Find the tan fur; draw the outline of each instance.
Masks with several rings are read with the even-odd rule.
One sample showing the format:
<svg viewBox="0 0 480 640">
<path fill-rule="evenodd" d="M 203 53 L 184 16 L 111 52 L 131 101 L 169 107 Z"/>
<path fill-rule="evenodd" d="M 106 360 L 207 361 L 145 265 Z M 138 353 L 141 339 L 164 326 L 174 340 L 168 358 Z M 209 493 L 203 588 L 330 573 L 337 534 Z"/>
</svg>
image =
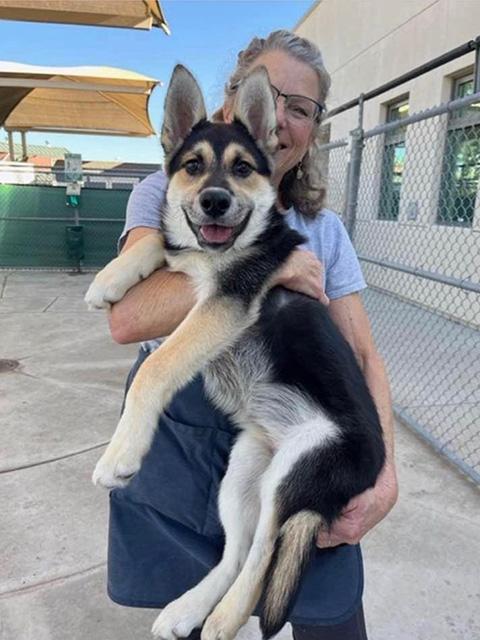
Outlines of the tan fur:
<svg viewBox="0 0 480 640">
<path fill-rule="evenodd" d="M 173 189 L 177 189 L 185 195 L 185 200 L 192 201 L 198 194 L 201 190 L 204 183 L 210 176 L 214 169 L 216 164 L 215 154 L 211 146 L 206 142 L 200 142 L 192 148 L 187 150 L 180 160 L 180 164 L 184 164 L 190 160 L 196 159 L 200 157 L 205 167 L 205 171 L 198 175 L 193 176 L 189 175 L 185 169 L 176 172 L 171 178 L 169 188 L 169 192 Z"/>
<path fill-rule="evenodd" d="M 256 168 L 257 166 L 256 162 L 254 158 L 244 147 L 237 143 L 232 142 L 225 148 L 223 158 L 223 163 L 226 170 L 229 170 L 233 164 L 238 158 L 242 160 L 247 162 Z"/>
<path fill-rule="evenodd" d="M 321 527 L 321 519 L 318 513 L 306 510 L 297 513 L 286 521 L 281 529 L 280 534 L 277 561 L 266 590 L 264 602 L 264 619 L 271 628 L 278 625 L 277 618 L 278 614 L 284 610 L 299 580 L 305 557 L 311 549 L 314 533 Z"/>
<path fill-rule="evenodd" d="M 213 150 L 210 144 L 206 141 L 201 141 L 191 148 L 187 150 L 182 158 L 181 163 L 184 163 L 191 159 L 195 159 L 200 156 L 206 167 L 211 169 L 215 162 L 215 155 Z"/>
<path fill-rule="evenodd" d="M 222 298 L 210 298 L 193 308 L 187 317 L 157 350 L 147 359 L 139 370 L 130 388 L 130 394 L 135 404 L 139 398 L 150 403 L 158 403 L 155 397 L 162 388 L 162 401 L 163 407 L 165 395 L 171 396 L 189 380 L 192 372 L 197 372 L 209 361 L 226 348 L 245 328 L 245 312 L 241 304 Z M 159 376 L 158 371 L 168 371 L 168 376 Z M 168 391 L 164 386 L 168 377 Z"/>
<path fill-rule="evenodd" d="M 127 394 L 124 411 L 110 444 L 96 466 L 93 476 L 93 481 L 107 487 L 124 486 L 132 474 L 137 472 L 145 455 L 150 448 L 157 424 L 158 415 L 167 405 L 175 393 L 191 380 L 193 376 L 235 341 L 244 330 L 255 321 L 258 309 L 246 311 L 242 303 L 214 296 L 196 304 L 187 317 L 157 350 L 142 364 Z M 157 375 L 163 371 L 168 371 L 168 375 Z"/>
<path fill-rule="evenodd" d="M 203 184 L 208 178 L 210 174 L 195 176 L 191 176 L 185 171 L 178 171 L 172 178 L 169 185 L 169 194 L 170 198 L 175 197 L 175 192 L 179 192 L 182 196 L 182 201 L 191 204 L 201 190 Z"/>
</svg>

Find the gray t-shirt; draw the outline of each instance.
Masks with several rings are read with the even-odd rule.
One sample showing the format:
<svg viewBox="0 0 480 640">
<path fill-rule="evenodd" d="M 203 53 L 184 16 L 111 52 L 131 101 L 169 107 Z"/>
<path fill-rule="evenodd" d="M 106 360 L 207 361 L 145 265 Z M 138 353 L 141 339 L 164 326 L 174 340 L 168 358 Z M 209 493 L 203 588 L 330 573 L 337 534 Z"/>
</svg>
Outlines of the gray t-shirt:
<svg viewBox="0 0 480 640">
<path fill-rule="evenodd" d="M 358 292 L 366 287 L 357 256 L 344 226 L 338 215 L 327 209 L 322 209 L 314 219 L 306 219 L 292 208 L 285 214 L 288 224 L 309 239 L 301 246 L 315 253 L 324 266 L 324 291 L 331 301 L 349 294 Z M 158 229 L 161 208 L 164 202 L 168 181 L 163 171 L 157 171 L 146 178 L 134 188 L 128 202 L 125 226 L 119 240 L 120 249 L 128 232 L 135 227 L 143 226 Z M 149 350 L 159 342 L 143 343 Z"/>
</svg>

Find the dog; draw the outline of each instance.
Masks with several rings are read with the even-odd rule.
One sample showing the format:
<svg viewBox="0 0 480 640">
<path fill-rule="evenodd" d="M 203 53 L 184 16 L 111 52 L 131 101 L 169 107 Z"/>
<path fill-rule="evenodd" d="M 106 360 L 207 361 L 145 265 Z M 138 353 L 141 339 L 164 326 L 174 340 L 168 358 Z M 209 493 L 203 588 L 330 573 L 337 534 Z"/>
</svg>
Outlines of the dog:
<svg viewBox="0 0 480 640">
<path fill-rule="evenodd" d="M 330 528 L 351 498 L 374 486 L 386 456 L 379 417 L 354 353 L 319 301 L 274 285 L 274 276 L 304 238 L 290 227 L 275 207 L 276 195 L 271 183 L 276 137 L 275 105 L 266 70 L 261 66 L 248 75 L 237 91 L 232 124 L 208 122 L 201 89 L 186 67 L 176 66 L 167 93 L 161 138 L 169 181 L 165 208 L 161 215 L 161 233 L 148 235 L 105 267 L 91 285 L 85 298 L 90 307 L 106 307 L 122 298 L 128 289 L 166 263 L 171 270 L 187 273 L 195 285 L 196 303 L 184 321 L 141 366 L 127 394 L 124 411 L 112 440 L 95 468 L 92 481 L 107 488 L 124 486 L 137 471 L 150 446 L 161 413 L 174 394 L 202 370 L 207 393 L 218 408 L 227 413 L 240 430 L 219 493 L 219 511 L 226 538 L 222 561 L 196 586 L 168 605 L 159 615 L 152 629 L 155 636 L 167 640 L 188 636 L 193 629 L 202 627 L 202 640 L 231 640 L 261 600 L 260 625 L 265 639 L 278 632 L 287 619 L 320 527 Z"/>
</svg>

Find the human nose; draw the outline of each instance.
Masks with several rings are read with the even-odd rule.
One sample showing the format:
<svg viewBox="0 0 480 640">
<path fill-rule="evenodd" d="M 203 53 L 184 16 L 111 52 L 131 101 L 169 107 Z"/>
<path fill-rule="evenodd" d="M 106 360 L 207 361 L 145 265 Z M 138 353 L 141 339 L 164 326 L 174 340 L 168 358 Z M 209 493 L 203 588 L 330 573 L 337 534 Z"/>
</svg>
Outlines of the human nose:
<svg viewBox="0 0 480 640">
<path fill-rule="evenodd" d="M 286 125 L 286 114 L 285 105 L 284 101 L 280 95 L 276 102 L 276 112 L 277 124 L 277 128 L 284 128 Z"/>
</svg>

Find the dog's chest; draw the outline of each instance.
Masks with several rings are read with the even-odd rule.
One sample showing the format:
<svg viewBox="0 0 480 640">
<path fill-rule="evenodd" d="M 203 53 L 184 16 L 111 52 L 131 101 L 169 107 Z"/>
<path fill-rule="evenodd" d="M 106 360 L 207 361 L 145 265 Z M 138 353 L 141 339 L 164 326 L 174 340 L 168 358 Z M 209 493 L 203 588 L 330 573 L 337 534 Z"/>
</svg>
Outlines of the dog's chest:
<svg viewBox="0 0 480 640">
<path fill-rule="evenodd" d="M 255 326 L 246 332 L 237 343 L 208 365 L 204 372 L 205 387 L 207 393 L 217 407 L 229 415 L 237 422 L 247 411 L 249 405 L 258 388 L 271 380 L 271 363 L 268 353 L 261 336 Z"/>
</svg>

